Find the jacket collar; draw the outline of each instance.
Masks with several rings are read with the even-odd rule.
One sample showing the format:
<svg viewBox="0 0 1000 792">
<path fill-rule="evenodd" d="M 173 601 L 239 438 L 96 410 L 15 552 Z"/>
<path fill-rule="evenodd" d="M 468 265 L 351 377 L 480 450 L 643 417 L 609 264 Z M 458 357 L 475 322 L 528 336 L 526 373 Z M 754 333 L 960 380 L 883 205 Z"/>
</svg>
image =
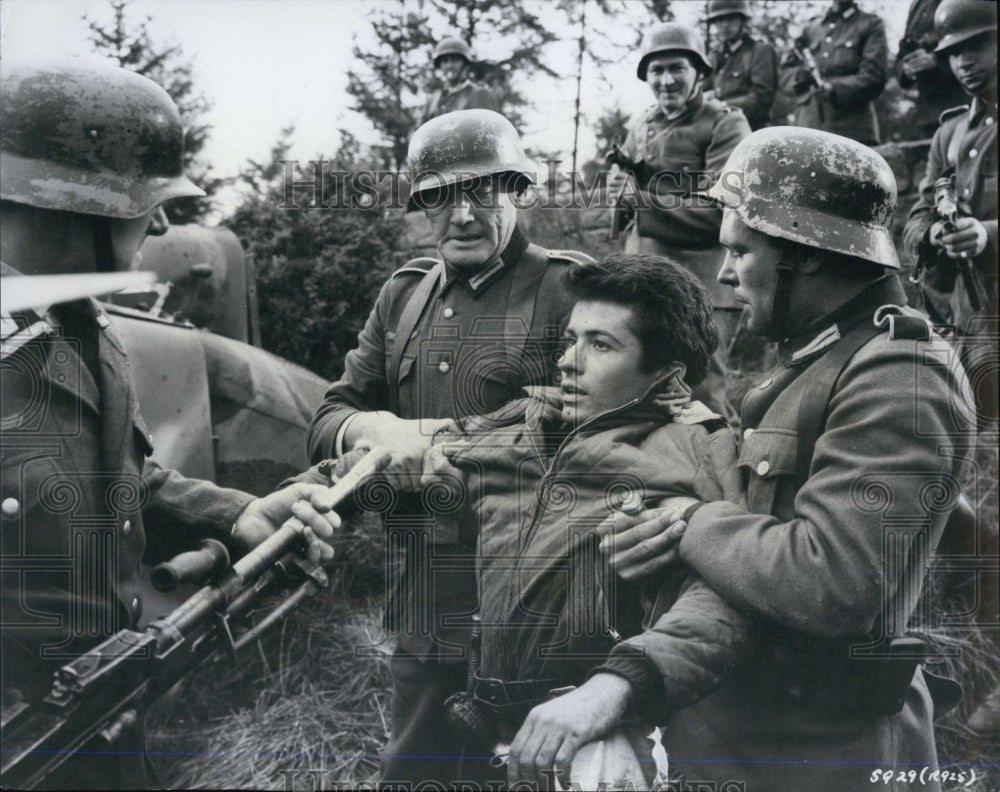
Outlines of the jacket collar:
<svg viewBox="0 0 1000 792">
<path fill-rule="evenodd" d="M 528 246 L 528 241 L 526 236 L 519 226 L 515 225 L 512 235 L 506 246 L 497 259 L 491 264 L 471 275 L 467 276 L 448 266 L 442 268 L 439 296 L 443 296 L 451 285 L 464 282 L 472 292 L 477 295 L 486 289 L 509 269 L 515 266 Z"/>
<path fill-rule="evenodd" d="M 891 273 L 873 282 L 869 287 L 814 322 L 797 335 L 781 345 L 781 354 L 791 365 L 796 366 L 812 361 L 854 328 L 871 319 L 878 308 L 884 305 L 905 305 L 907 301 L 905 293 L 897 275 Z"/>
</svg>

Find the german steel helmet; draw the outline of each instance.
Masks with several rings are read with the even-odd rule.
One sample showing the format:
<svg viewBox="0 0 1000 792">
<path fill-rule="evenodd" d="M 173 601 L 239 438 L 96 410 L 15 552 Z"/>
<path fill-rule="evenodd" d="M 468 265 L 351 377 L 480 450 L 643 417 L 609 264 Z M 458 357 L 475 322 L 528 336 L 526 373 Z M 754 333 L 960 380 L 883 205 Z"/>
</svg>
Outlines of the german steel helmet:
<svg viewBox="0 0 1000 792">
<path fill-rule="evenodd" d="M 0 149 L 0 198 L 45 209 L 61 210 L 119 218 L 133 218 L 145 214 L 164 201 L 183 196 L 201 196 L 205 193 L 183 175 L 184 134 L 178 109 L 167 93 L 153 81 L 120 67 L 101 64 L 47 66 L 4 66 L 0 87 L 0 115 L 2 130 Z"/>
<path fill-rule="evenodd" d="M 435 67 L 439 66 L 439 61 L 443 56 L 454 55 L 459 56 L 471 63 L 473 60 L 471 48 L 467 43 L 460 39 L 455 37 L 446 37 L 440 41 L 434 49 L 432 61 Z"/>
<path fill-rule="evenodd" d="M 998 21 L 997 4 L 991 0 L 945 0 L 938 7 L 934 15 L 934 25 L 939 41 L 935 51 L 941 52 L 980 34 L 992 32 L 996 34 Z"/>
<path fill-rule="evenodd" d="M 682 51 L 694 56 L 697 67 L 703 72 L 710 72 L 712 68 L 708 60 L 702 38 L 696 29 L 690 26 L 674 22 L 665 22 L 652 27 L 643 38 L 640 50 L 641 55 L 637 71 L 639 79 L 645 82 L 648 62 L 653 55 L 668 51 Z"/>
<path fill-rule="evenodd" d="M 734 211 L 747 226 L 764 234 L 855 257 L 894 269 L 900 268 L 890 228 L 897 197 L 896 181 L 887 162 L 869 147 L 845 137 L 804 127 L 770 127 L 753 132 L 736 146 L 708 195 Z"/>
<path fill-rule="evenodd" d="M 723 17 L 733 15 L 738 15 L 747 19 L 751 18 L 748 0 L 709 0 L 707 20 L 711 22 Z"/>
<path fill-rule="evenodd" d="M 413 198 L 417 193 L 484 176 L 505 173 L 519 174 L 531 183 L 535 182 L 536 166 L 526 155 L 516 131 L 510 121 L 498 113 L 483 109 L 469 109 L 447 113 L 429 120 L 417 129 L 410 140 L 407 158 L 410 171 L 411 187 L 409 208 L 420 208 Z"/>
</svg>

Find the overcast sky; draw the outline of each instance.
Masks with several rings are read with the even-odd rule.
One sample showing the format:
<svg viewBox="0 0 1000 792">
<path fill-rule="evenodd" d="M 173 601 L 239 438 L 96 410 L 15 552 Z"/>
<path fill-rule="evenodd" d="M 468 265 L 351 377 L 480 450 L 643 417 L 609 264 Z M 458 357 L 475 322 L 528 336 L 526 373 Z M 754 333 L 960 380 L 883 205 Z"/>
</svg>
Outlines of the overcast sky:
<svg viewBox="0 0 1000 792">
<path fill-rule="evenodd" d="M 152 16 L 151 31 L 157 43 L 178 43 L 194 62 L 197 87 L 214 102 L 208 121 L 214 127 L 204 153 L 220 176 L 234 176 L 249 158 L 265 160 L 282 127 L 294 122 L 297 130 L 291 156 L 305 161 L 318 153 L 332 153 L 338 145 L 338 128 L 347 128 L 364 142 L 373 138 L 367 120 L 350 110 L 351 98 L 346 93 L 347 71 L 352 65 L 351 49 L 356 35 L 363 44 L 370 34 L 365 14 L 378 0 L 135 0 L 127 10 L 132 20 Z M 4 0 L 0 5 L 0 55 L 5 58 L 62 55 L 88 55 L 91 51 L 83 14 L 102 21 L 111 18 L 106 0 Z M 539 79 L 523 88 L 539 112 L 526 114 L 525 142 L 536 150 L 566 152 L 566 170 L 572 145 L 574 83 Z M 635 77 L 633 57 L 606 70 L 607 81 L 586 78 L 583 105 L 592 120 L 617 101 L 629 113 L 649 105 L 648 88 Z M 890 7 L 886 23 L 892 48 L 901 35 L 908 3 L 862 0 L 861 7 Z M 548 62 L 565 73 L 572 73 L 576 46 L 568 40 L 548 54 Z M 693 18 L 704 6 L 702 0 L 676 3 L 679 18 Z M 594 136 L 583 130 L 580 147 L 582 159 L 593 155 Z M 480 46 L 484 58 L 504 55 L 482 50 L 490 45 Z M 635 0 L 637 13 L 644 13 L 642 0 Z"/>
</svg>

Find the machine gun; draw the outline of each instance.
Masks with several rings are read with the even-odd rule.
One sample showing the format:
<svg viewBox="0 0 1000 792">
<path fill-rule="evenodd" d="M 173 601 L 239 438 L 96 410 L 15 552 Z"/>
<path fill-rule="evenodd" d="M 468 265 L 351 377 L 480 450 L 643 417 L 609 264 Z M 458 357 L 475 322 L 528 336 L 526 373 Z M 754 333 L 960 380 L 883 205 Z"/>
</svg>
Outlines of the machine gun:
<svg viewBox="0 0 1000 792">
<path fill-rule="evenodd" d="M 960 276 L 973 311 L 979 311 L 989 304 L 990 296 L 984 280 L 967 259 L 953 259 L 947 256 L 943 249 L 934 245 L 932 240 L 928 239 L 920 246 L 916 268 L 910 280 L 919 282 L 926 277 L 930 277 L 933 288 L 946 293 L 954 288 L 956 277 Z M 939 237 L 955 232 L 955 224 L 961 213 L 954 186 L 954 175 L 938 177 L 934 185 L 934 213 L 942 225 Z M 942 317 L 931 316 L 936 320 Z"/>
<path fill-rule="evenodd" d="M 144 631 L 123 630 L 58 670 L 50 692 L 36 702 L 21 702 L 3 713 L 0 736 L 3 746 L 0 780 L 1 788 L 35 788 L 79 749 L 97 752 L 113 751 L 116 740 L 139 719 L 139 712 L 200 664 L 220 652 L 235 660 L 237 652 L 278 621 L 305 598 L 327 586 L 328 577 L 322 568 L 295 554 L 302 538 L 296 527 L 286 524 L 230 567 L 228 554 L 223 544 L 207 539 L 201 550 L 184 554 L 155 569 L 153 578 L 158 587 L 167 589 L 185 582 L 207 583 L 174 611 L 150 624 Z M 347 498 L 365 478 L 385 468 L 391 459 L 385 449 L 373 449 L 330 489 L 334 506 Z M 254 625 L 249 618 L 263 602 L 279 596 L 283 599 Z"/>
<path fill-rule="evenodd" d="M 619 137 L 615 137 L 610 150 L 605 154 L 605 162 L 609 165 L 616 165 L 628 174 L 632 175 L 640 187 L 649 180 L 649 168 L 644 160 L 635 160 L 622 150 Z M 620 195 L 615 197 L 615 203 L 612 209 L 612 215 L 609 233 L 609 240 L 617 240 L 622 230 L 627 227 L 634 215 L 634 208 L 622 204 Z"/>
<path fill-rule="evenodd" d="M 793 56 L 803 66 L 805 79 L 796 80 L 796 92 L 805 93 L 809 90 L 821 90 L 825 82 L 814 56 L 808 46 L 808 42 L 800 39 L 791 50 Z M 816 98 L 819 121 L 825 123 L 825 110 L 824 105 L 825 97 L 817 94 Z"/>
</svg>

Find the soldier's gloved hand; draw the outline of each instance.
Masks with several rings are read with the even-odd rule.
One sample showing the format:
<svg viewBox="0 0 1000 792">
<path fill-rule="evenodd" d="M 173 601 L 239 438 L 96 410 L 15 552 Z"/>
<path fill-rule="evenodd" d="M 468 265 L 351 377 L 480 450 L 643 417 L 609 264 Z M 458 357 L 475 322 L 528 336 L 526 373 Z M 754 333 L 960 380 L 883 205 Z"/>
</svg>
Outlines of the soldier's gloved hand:
<svg viewBox="0 0 1000 792">
<path fill-rule="evenodd" d="M 968 259 L 979 255 L 985 250 L 988 240 L 988 232 L 984 225 L 978 220 L 972 217 L 960 217 L 955 221 L 953 232 L 941 235 L 940 243 L 949 257 L 955 259 Z M 931 231 L 933 240 L 934 227 Z"/>
<path fill-rule="evenodd" d="M 530 788 L 545 789 L 556 788 L 549 782 L 553 769 L 561 772 L 562 788 L 569 788 L 570 772 L 573 758 L 583 746 L 608 734 L 618 725 L 624 715 L 632 692 L 630 683 L 623 678 L 610 673 L 597 673 L 580 687 L 537 706 L 531 710 L 511 744 L 508 763 L 508 783 L 512 789 L 520 782 L 537 785 Z"/>
<path fill-rule="evenodd" d="M 340 516 L 332 509 L 328 487 L 316 484 L 296 483 L 249 503 L 237 519 L 233 527 L 232 539 L 242 551 L 249 551 L 287 522 L 293 524 L 302 535 L 307 547 L 308 558 L 315 564 L 333 559 L 334 551 L 330 543 L 341 526 Z"/>
<path fill-rule="evenodd" d="M 380 411 L 373 413 L 361 413 L 349 424 L 344 442 L 351 450 L 363 444 L 384 446 L 390 453 L 393 460 L 382 474 L 397 490 L 414 492 L 420 490 L 424 455 L 431 446 L 434 433 L 441 431 L 457 431 L 457 426 L 452 419 L 422 419 L 406 420 L 387 412 Z"/>
<path fill-rule="evenodd" d="M 681 518 L 686 510 L 699 502 L 696 498 L 678 496 L 666 500 L 655 509 L 642 509 L 640 504 L 634 501 L 624 503 L 595 529 L 601 539 L 600 548 L 606 555 L 609 566 L 624 580 L 636 580 L 663 570 L 678 560 L 678 545 L 687 525 Z"/>
</svg>

